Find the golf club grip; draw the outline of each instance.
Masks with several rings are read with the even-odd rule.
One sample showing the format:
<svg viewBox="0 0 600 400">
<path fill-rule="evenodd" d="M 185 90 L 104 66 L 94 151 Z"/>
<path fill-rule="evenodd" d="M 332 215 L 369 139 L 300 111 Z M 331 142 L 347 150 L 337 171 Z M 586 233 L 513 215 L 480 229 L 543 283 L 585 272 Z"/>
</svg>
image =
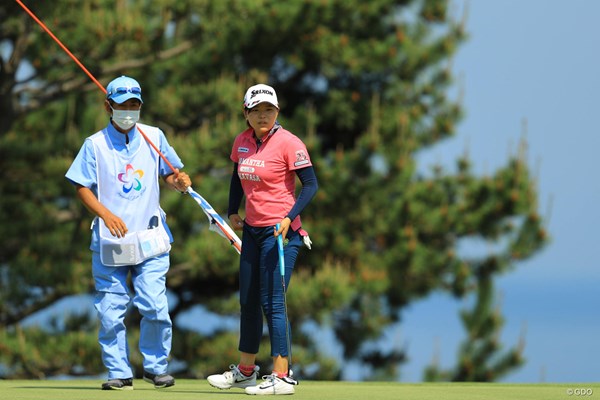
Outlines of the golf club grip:
<svg viewBox="0 0 600 400">
<path fill-rule="evenodd" d="M 279 257 L 279 261 L 280 273 L 283 278 L 285 275 L 285 262 L 284 258 L 283 239 L 282 234 L 279 234 L 277 237 L 278 253 Z M 278 230 L 280 229 L 280 225 L 278 222 L 276 225 L 276 229 Z"/>
</svg>

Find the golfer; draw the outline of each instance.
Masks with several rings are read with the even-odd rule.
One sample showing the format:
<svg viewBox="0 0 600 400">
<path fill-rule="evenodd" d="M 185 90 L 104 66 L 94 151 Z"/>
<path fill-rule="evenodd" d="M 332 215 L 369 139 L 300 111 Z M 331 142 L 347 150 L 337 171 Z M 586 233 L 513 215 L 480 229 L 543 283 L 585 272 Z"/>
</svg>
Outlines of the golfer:
<svg viewBox="0 0 600 400">
<path fill-rule="evenodd" d="M 277 235 L 282 235 L 285 240 L 284 252 L 285 262 L 285 289 L 288 287 L 298 252 L 303 243 L 310 247 L 310 240 L 301 226 L 300 214 L 310 202 L 318 189 L 318 184 L 307 149 L 302 141 L 278 123 L 279 105 L 275 90 L 270 86 L 259 84 L 249 88 L 244 97 L 244 115 L 249 127 L 235 138 L 230 158 L 234 162 L 231 180 L 228 213 L 231 226 L 238 230 L 243 230 L 239 277 L 241 310 L 239 350 L 240 354 L 239 364 L 230 366 L 230 371 L 208 377 L 208 382 L 219 389 L 244 388 L 247 394 L 267 395 L 293 394 L 297 383 L 291 376 L 289 369 L 289 360 L 291 341 L 285 306 L 285 295 L 278 263 Z M 257 385 L 258 368 L 256 361 L 263 330 L 263 313 L 266 318 L 270 339 L 273 368 L 271 375 L 263 376 L 263 382 Z M 238 214 L 238 210 L 245 195 L 245 220 Z M 296 176 L 303 186 L 296 200 L 295 195 Z"/>
<path fill-rule="evenodd" d="M 108 370 L 108 381 L 102 384 L 102 390 L 133 390 L 133 372 L 130 364 L 126 328 L 124 318 L 131 300 L 141 314 L 139 349 L 143 357 L 143 378 L 158 388 L 173 386 L 176 381 L 167 372 L 172 336 L 172 324 L 168 311 L 166 291 L 166 275 L 169 268 L 169 253 L 172 237 L 165 221 L 166 216 L 159 204 L 159 175 L 174 189 L 184 193 L 191 184 L 189 176 L 178 170 L 184 166 L 160 129 L 138 123 L 142 102 L 141 88 L 137 80 L 122 75 L 108 84 L 104 107 L 111 120 L 105 128 L 87 138 L 66 174 L 66 178 L 75 185 L 77 195 L 86 207 L 96 216 L 92 225 L 91 249 L 92 253 L 92 271 L 96 288 L 95 305 L 100 322 L 99 339 L 103 363 Z M 172 171 L 147 141 L 152 142 L 177 170 Z M 129 292 L 127 280 L 130 273 L 134 293 Z M 140 130 L 147 136 L 147 140 L 141 135 Z"/>
</svg>

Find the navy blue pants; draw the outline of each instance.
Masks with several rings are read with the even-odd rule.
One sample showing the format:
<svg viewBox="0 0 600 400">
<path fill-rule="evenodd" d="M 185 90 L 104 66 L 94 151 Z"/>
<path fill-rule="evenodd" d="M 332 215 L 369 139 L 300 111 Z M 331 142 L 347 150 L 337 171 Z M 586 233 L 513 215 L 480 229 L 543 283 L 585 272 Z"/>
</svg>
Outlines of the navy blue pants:
<svg viewBox="0 0 600 400">
<path fill-rule="evenodd" d="M 276 237 L 274 237 L 274 227 L 251 227 L 245 223 L 242 238 L 242 250 L 240 260 L 240 302 L 241 310 L 239 351 L 254 354 L 258 353 L 263 330 L 263 313 L 266 318 L 270 339 L 272 356 L 288 356 L 288 350 L 286 334 L 286 321 L 283 286 L 279 265 L 279 261 Z M 288 243 L 284 247 L 285 269 L 285 288 L 287 289 L 302 240 L 300 234 L 290 229 L 287 234 Z M 288 333 L 291 341 L 291 330 L 288 323 Z"/>
</svg>

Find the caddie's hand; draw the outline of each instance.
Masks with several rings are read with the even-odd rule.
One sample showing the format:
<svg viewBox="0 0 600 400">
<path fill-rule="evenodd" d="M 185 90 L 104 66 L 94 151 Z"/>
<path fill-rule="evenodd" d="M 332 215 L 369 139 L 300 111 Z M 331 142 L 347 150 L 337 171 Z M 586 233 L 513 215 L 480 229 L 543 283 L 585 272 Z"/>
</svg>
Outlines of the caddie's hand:
<svg viewBox="0 0 600 400">
<path fill-rule="evenodd" d="M 108 214 L 101 217 L 112 236 L 119 238 L 123 238 L 128 231 L 126 224 L 118 217 L 112 213 L 108 213 Z"/>
<path fill-rule="evenodd" d="M 234 230 L 242 230 L 244 225 L 243 221 L 239 214 L 233 214 L 229 216 L 229 220 L 231 225 Z"/>
<path fill-rule="evenodd" d="M 278 231 L 275 227 L 274 230 L 274 236 L 276 237 L 281 234 L 283 239 L 286 239 L 287 233 L 289 229 L 291 222 L 291 220 L 287 217 L 285 217 L 285 218 L 281 220 L 279 229 Z"/>
<path fill-rule="evenodd" d="M 187 192 L 187 188 L 191 186 L 191 180 L 189 176 L 184 172 L 180 172 L 180 171 L 176 169 L 175 172 L 175 177 L 173 181 L 173 186 L 174 184 L 175 189 L 183 193 Z"/>
</svg>

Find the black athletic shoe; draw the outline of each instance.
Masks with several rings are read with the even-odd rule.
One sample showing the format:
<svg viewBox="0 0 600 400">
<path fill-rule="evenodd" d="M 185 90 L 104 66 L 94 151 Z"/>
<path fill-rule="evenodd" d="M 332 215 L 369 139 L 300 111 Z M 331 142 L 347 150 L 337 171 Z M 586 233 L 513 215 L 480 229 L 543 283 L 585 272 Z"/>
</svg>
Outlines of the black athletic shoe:
<svg viewBox="0 0 600 400">
<path fill-rule="evenodd" d="M 106 382 L 105 381 L 102 385 L 102 390 L 133 390 L 133 382 L 132 378 L 127 378 L 129 379 L 111 379 Z"/>
<path fill-rule="evenodd" d="M 154 388 L 164 388 L 176 385 L 175 384 L 175 379 L 171 375 L 167 374 L 161 374 L 157 375 L 144 371 L 144 375 L 143 377 L 144 381 L 154 384 Z"/>
</svg>

